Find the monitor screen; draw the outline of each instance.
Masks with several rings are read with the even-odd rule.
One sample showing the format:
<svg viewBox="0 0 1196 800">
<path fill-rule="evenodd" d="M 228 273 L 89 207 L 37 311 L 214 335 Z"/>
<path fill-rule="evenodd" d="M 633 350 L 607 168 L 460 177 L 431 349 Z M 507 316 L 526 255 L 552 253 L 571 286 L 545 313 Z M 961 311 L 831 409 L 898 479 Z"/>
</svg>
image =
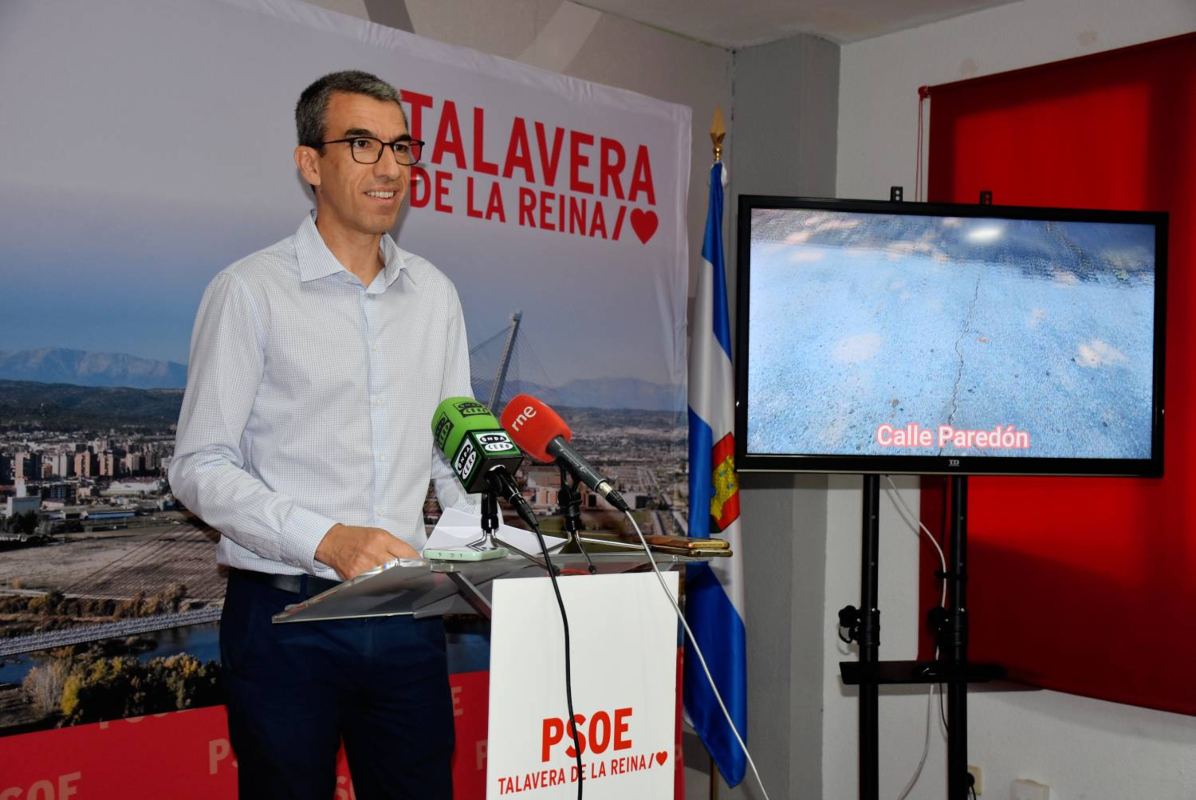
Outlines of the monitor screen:
<svg viewBox="0 0 1196 800">
<path fill-rule="evenodd" d="M 1167 217 L 1159 213 L 894 203 L 741 196 L 738 221 L 737 463 L 741 469 L 897 473 L 1158 475 L 1162 467 L 1163 309 Z"/>
</svg>

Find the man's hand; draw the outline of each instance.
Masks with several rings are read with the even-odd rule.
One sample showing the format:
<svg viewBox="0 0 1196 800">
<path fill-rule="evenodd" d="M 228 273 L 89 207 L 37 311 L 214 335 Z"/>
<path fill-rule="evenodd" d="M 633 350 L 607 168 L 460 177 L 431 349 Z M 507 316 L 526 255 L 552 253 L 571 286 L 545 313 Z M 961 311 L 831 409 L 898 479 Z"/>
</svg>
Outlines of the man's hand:
<svg viewBox="0 0 1196 800">
<path fill-rule="evenodd" d="M 318 561 L 334 569 L 342 579 L 348 580 L 379 565 L 397 558 L 419 559 L 419 555 L 411 546 L 381 528 L 353 526 L 337 524 L 328 531 L 316 549 L 315 556 Z"/>
</svg>

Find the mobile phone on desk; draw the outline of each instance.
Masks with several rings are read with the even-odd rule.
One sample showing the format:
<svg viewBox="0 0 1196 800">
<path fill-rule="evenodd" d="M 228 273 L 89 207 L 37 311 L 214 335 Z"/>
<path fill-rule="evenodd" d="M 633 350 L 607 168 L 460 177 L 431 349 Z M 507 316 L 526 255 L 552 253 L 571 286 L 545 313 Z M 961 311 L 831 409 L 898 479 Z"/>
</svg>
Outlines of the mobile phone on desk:
<svg viewBox="0 0 1196 800">
<path fill-rule="evenodd" d="M 423 557 L 427 560 L 460 561 L 474 562 L 502 558 L 508 554 L 506 548 L 499 547 L 491 550 L 479 550 L 467 546 L 458 548 L 424 548 Z"/>
</svg>

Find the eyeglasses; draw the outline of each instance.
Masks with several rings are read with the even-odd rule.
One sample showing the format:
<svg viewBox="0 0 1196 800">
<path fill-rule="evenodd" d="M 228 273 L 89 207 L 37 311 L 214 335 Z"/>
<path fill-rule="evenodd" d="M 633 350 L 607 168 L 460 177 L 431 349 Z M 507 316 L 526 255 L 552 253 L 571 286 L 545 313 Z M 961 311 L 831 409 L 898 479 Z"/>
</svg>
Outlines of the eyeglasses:
<svg viewBox="0 0 1196 800">
<path fill-rule="evenodd" d="M 364 136 L 358 136 L 321 142 L 321 145 L 340 143 L 348 143 L 352 159 L 358 163 L 370 165 L 375 164 L 380 160 L 384 149 L 391 149 L 398 164 L 408 166 L 417 164 L 420 160 L 424 141 L 403 137 L 390 142 L 384 142 L 376 137 Z"/>
</svg>

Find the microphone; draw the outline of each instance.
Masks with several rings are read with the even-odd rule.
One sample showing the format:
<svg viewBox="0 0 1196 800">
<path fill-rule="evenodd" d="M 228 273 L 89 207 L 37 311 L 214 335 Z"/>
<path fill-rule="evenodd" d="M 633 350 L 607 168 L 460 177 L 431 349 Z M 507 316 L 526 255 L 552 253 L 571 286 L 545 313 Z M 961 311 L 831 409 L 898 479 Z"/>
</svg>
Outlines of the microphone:
<svg viewBox="0 0 1196 800">
<path fill-rule="evenodd" d="M 630 512 L 630 508 L 619 492 L 578 453 L 569 445 L 573 433 L 562 418 L 546 404 L 536 398 L 526 394 L 520 394 L 511 399 L 502 414 L 502 424 L 522 450 L 536 460 L 546 463 L 559 461 L 578 479 L 620 511 Z"/>
<path fill-rule="evenodd" d="M 487 407 L 470 397 L 451 397 L 442 401 L 435 411 L 431 426 L 436 447 L 443 454 L 467 492 L 474 493 L 487 491 L 506 499 L 524 521 L 534 529 L 537 524 L 533 511 L 521 494 L 512 476 L 523 459 L 523 454 Z"/>
</svg>

